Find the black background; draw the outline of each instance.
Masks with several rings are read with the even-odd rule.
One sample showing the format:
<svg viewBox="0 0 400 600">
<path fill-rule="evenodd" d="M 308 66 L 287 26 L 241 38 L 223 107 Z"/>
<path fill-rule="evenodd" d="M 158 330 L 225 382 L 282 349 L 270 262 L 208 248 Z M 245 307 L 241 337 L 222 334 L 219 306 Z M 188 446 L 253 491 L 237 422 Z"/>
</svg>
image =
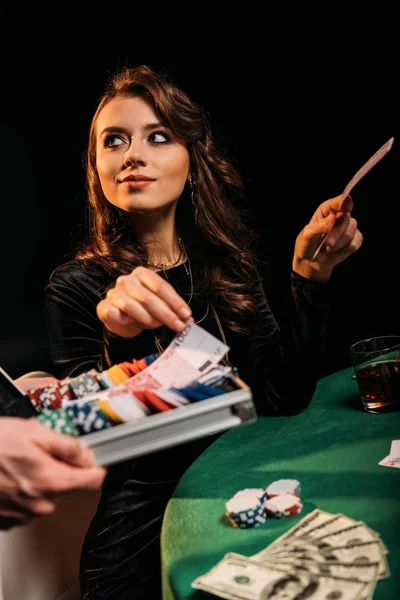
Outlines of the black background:
<svg viewBox="0 0 400 600">
<path fill-rule="evenodd" d="M 368 23 L 330 12 L 310 14 L 283 7 L 280 13 L 249 5 L 216 16 L 206 4 L 167 11 L 149 4 L 140 8 L 127 5 L 108 6 L 104 19 L 83 19 L 78 9 L 51 15 L 36 10 L 7 22 L 1 40 L 1 144 L 0 149 L 1 187 L 1 310 L 0 363 L 14 378 L 32 369 L 51 370 L 44 332 L 43 287 L 50 272 L 70 253 L 83 215 L 84 189 L 83 155 L 90 120 L 109 73 L 125 64 L 147 64 L 168 74 L 208 111 L 212 127 L 245 178 L 250 211 L 262 235 L 261 251 L 271 266 L 265 285 L 274 306 L 286 301 L 294 239 L 323 200 L 338 195 L 359 167 L 390 137 L 396 137 L 392 151 L 353 189 L 354 215 L 364 236 L 363 248 L 334 270 L 334 298 L 329 325 L 326 372 L 332 372 L 350 364 L 349 345 L 358 339 L 383 334 L 400 334 L 398 311 L 399 169 L 400 145 L 398 113 L 400 64 L 394 13 L 371 14 Z"/>
</svg>

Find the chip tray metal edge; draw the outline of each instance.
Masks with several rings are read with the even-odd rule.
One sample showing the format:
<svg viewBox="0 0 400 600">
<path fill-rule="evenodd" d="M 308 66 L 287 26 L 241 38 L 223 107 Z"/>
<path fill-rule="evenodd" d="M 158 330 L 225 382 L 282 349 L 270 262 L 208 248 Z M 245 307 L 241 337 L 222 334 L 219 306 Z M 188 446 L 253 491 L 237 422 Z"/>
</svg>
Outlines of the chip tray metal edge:
<svg viewBox="0 0 400 600">
<path fill-rule="evenodd" d="M 173 410 L 148 416 L 138 420 L 114 426 L 108 429 L 80 436 L 79 440 L 93 451 L 98 465 L 107 466 L 146 454 L 167 448 L 243 425 L 250 424 L 258 420 L 250 388 L 242 387 L 239 382 L 239 389 L 225 394 L 173 409 Z"/>
</svg>

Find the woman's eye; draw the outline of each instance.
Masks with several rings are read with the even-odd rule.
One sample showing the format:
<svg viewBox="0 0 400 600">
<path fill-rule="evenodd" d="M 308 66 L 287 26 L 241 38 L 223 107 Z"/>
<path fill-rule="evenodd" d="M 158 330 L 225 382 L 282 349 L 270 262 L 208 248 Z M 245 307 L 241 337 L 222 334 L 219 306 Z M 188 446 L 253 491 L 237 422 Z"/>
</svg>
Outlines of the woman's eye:
<svg viewBox="0 0 400 600">
<path fill-rule="evenodd" d="M 169 137 L 166 133 L 159 131 L 155 131 L 149 136 L 149 140 L 153 143 L 159 144 L 160 143 L 166 143 L 169 141 Z"/>
<path fill-rule="evenodd" d="M 115 135 L 111 135 L 106 138 L 104 143 L 105 147 L 113 147 L 118 146 L 125 143 L 123 139 L 120 137 Z"/>
</svg>

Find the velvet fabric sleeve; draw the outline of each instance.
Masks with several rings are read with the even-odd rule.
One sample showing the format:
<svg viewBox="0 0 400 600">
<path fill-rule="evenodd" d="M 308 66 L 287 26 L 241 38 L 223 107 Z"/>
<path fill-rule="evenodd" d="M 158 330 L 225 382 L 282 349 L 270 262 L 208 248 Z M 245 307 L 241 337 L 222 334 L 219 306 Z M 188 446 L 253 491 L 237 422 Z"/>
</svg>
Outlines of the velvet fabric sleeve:
<svg viewBox="0 0 400 600">
<path fill-rule="evenodd" d="M 249 345 L 246 363 L 241 370 L 243 377 L 251 387 L 258 412 L 270 415 L 285 415 L 297 414 L 306 408 L 312 399 L 322 367 L 326 341 L 326 328 L 331 296 L 331 284 L 321 284 L 312 282 L 292 272 L 291 277 L 291 287 L 293 299 L 290 308 L 278 315 L 274 315 L 267 301 L 262 282 L 258 282 L 255 289 L 255 294 L 260 311 L 260 317 L 256 327 L 249 339 Z"/>
</svg>

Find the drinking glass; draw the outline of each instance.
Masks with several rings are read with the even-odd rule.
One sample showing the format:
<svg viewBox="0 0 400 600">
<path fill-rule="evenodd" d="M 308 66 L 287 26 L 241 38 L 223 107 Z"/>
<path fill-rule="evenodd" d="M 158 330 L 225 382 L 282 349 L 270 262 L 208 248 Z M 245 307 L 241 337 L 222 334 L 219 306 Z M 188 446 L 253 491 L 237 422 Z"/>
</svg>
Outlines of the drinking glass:
<svg viewBox="0 0 400 600">
<path fill-rule="evenodd" d="M 375 413 L 385 413 L 400 410 L 400 335 L 386 335 L 365 339 L 354 343 L 350 348 L 350 352 L 363 407 L 366 412 Z"/>
</svg>

